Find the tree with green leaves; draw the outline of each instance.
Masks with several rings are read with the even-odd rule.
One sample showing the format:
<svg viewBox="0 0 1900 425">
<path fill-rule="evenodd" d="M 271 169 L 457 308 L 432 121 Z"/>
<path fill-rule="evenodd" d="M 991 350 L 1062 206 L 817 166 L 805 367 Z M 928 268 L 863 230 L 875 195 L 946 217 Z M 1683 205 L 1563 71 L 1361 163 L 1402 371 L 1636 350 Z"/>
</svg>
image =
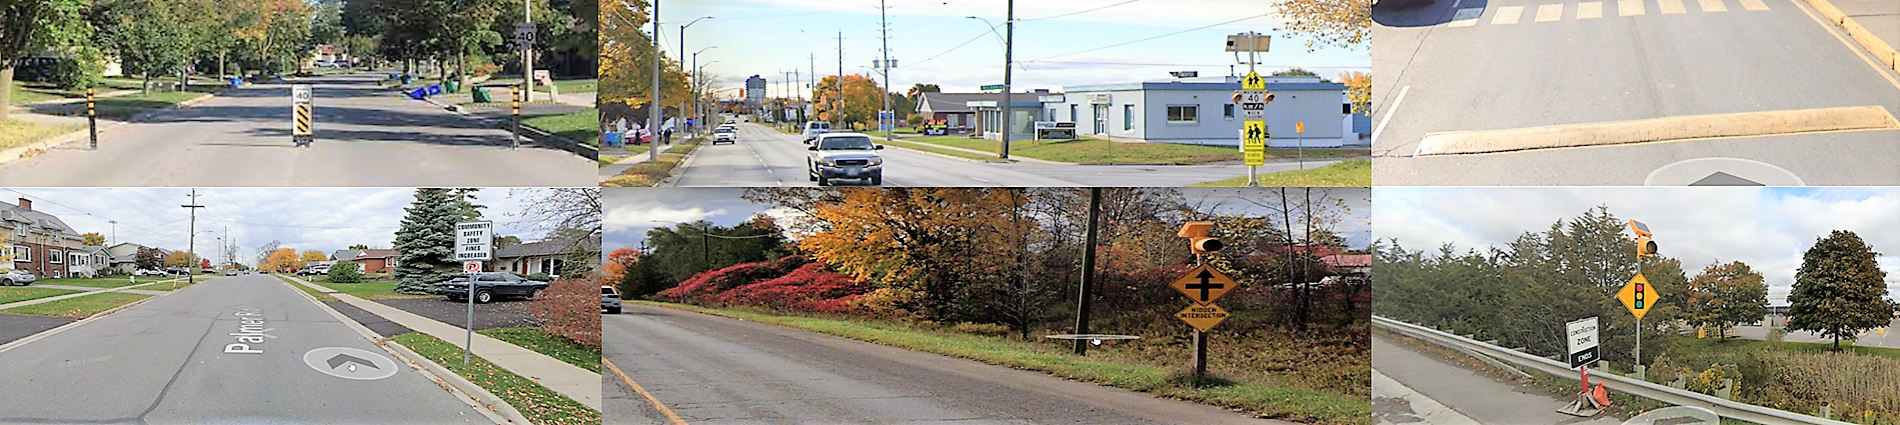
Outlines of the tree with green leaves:
<svg viewBox="0 0 1900 425">
<path fill-rule="evenodd" d="M 362 282 L 362 274 L 357 263 L 350 261 L 339 261 L 330 266 L 327 273 L 327 278 L 330 283 L 358 283 Z"/>
<path fill-rule="evenodd" d="M 1803 254 L 1803 261 L 1788 299 L 1790 306 L 1787 329 L 1791 331 L 1812 331 L 1833 339 L 1833 350 L 1839 350 L 1839 340 L 1853 338 L 1863 331 L 1886 325 L 1893 319 L 1894 306 L 1884 299 L 1888 295 L 1885 283 L 1886 273 L 1879 268 L 1875 257 L 1879 255 L 1854 232 L 1842 230 L 1836 230 L 1821 238 Z"/>
<path fill-rule="evenodd" d="M 92 28 L 84 18 L 85 11 L 90 4 L 89 0 L 9 0 L 0 3 L 0 121 L 8 120 L 14 81 L 14 64 L 20 59 L 50 51 L 65 52 L 70 47 L 82 44 L 91 36 Z"/>
<path fill-rule="evenodd" d="M 584 277 L 592 273 L 600 259 L 585 242 L 574 246 L 564 258 L 558 271 L 559 275 L 562 279 L 572 279 Z"/>
<path fill-rule="evenodd" d="M 1752 270 L 1745 263 L 1735 261 L 1725 264 L 1710 265 L 1689 282 L 1689 296 L 1685 317 L 1690 324 L 1700 327 L 1711 326 L 1715 328 L 1718 340 L 1727 338 L 1727 331 L 1738 324 L 1755 322 L 1762 319 L 1766 311 L 1766 297 L 1767 289 L 1762 275 Z"/>
<path fill-rule="evenodd" d="M 368 245 L 358 244 L 353 244 L 355 245 L 351 245 L 346 249 L 359 250 L 368 249 Z"/>
<path fill-rule="evenodd" d="M 393 274 L 399 281 L 396 291 L 407 294 L 429 294 L 461 266 L 453 260 L 455 225 L 461 218 L 454 209 L 455 201 L 450 195 L 451 189 L 431 188 L 421 188 L 416 190 L 411 206 L 405 208 L 406 214 L 396 234 L 394 245 L 398 252 L 398 265 Z"/>
<path fill-rule="evenodd" d="M 191 3 L 168 0 L 114 0 L 100 3 L 93 9 L 92 18 L 98 31 L 97 38 L 102 46 L 118 58 L 127 74 L 141 77 L 141 90 L 149 92 L 154 78 L 181 74 L 190 62 L 196 49 L 192 36 L 195 26 L 201 25 L 200 15 L 190 8 Z"/>
<path fill-rule="evenodd" d="M 164 267 L 164 255 L 159 249 L 147 247 L 140 247 L 136 252 L 134 256 L 134 262 L 136 269 L 157 270 Z"/>
</svg>

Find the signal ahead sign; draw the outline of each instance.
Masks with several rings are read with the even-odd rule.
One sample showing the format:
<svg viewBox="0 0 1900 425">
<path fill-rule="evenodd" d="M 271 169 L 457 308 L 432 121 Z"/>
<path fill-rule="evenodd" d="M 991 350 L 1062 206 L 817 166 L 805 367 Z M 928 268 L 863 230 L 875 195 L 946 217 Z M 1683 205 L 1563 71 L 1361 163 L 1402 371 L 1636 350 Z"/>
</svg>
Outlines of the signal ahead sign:
<svg viewBox="0 0 1900 425">
<path fill-rule="evenodd" d="M 1660 296 L 1653 286 L 1649 284 L 1644 276 L 1638 272 L 1619 292 L 1618 298 L 1639 321 L 1652 308 L 1655 302 Z"/>
<path fill-rule="evenodd" d="M 1598 317 L 1592 317 L 1570 322 L 1566 326 L 1566 339 L 1571 369 L 1596 362 L 1600 357 L 1598 338 Z"/>
<path fill-rule="evenodd" d="M 455 260 L 464 262 L 473 261 L 483 261 L 492 259 L 492 221 L 474 221 L 456 223 L 456 241 Z"/>
</svg>

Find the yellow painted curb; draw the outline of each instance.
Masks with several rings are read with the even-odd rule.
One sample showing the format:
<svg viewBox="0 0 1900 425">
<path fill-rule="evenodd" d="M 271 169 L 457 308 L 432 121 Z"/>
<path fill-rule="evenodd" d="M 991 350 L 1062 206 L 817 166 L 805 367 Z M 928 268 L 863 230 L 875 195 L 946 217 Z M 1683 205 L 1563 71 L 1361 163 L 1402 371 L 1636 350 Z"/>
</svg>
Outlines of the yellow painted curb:
<svg viewBox="0 0 1900 425">
<path fill-rule="evenodd" d="M 1432 133 L 1423 138 L 1414 156 L 1466 154 L 1684 140 L 1712 138 L 1775 135 L 1854 130 L 1900 129 L 1900 123 L 1882 106 L 1867 106 L 1668 117 L 1628 121 L 1479 131 Z"/>
<path fill-rule="evenodd" d="M 1827 19 L 1842 28 L 1844 32 L 1874 55 L 1876 59 L 1892 70 L 1900 71 L 1900 53 L 1888 42 L 1880 39 L 1872 34 L 1863 26 L 1855 22 L 1827 0 L 1806 0 L 1810 5 Z"/>
</svg>

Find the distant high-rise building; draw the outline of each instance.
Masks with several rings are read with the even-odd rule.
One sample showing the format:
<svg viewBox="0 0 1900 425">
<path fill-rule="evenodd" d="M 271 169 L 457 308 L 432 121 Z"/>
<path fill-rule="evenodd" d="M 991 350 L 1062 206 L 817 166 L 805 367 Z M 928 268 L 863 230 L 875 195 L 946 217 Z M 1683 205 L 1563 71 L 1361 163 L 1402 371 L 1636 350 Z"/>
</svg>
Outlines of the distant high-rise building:
<svg viewBox="0 0 1900 425">
<path fill-rule="evenodd" d="M 757 75 L 753 75 L 746 80 L 745 98 L 749 105 L 755 106 L 760 105 L 765 98 L 767 93 L 767 80 Z"/>
</svg>

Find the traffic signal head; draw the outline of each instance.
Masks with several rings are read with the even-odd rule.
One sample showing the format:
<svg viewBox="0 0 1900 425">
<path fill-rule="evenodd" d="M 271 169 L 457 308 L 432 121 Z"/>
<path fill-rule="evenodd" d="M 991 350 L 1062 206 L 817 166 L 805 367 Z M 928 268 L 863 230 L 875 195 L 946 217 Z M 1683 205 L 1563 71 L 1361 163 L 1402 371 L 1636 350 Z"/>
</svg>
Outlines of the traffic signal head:
<svg viewBox="0 0 1900 425">
<path fill-rule="evenodd" d="M 1270 103 L 1274 100 L 1276 96 L 1273 92 L 1267 91 L 1263 99 L 1263 103 Z"/>
<path fill-rule="evenodd" d="M 1656 256 L 1657 249 L 1657 245 L 1654 241 L 1647 237 L 1638 236 L 1636 244 L 1638 258 L 1647 257 L 1652 257 Z"/>
<path fill-rule="evenodd" d="M 1192 252 L 1196 255 L 1216 252 L 1223 248 L 1224 244 L 1217 238 L 1207 236 L 1207 234 L 1214 226 L 1213 222 L 1200 221 L 1185 223 L 1183 227 L 1178 231 L 1177 236 L 1187 238 Z"/>
</svg>

